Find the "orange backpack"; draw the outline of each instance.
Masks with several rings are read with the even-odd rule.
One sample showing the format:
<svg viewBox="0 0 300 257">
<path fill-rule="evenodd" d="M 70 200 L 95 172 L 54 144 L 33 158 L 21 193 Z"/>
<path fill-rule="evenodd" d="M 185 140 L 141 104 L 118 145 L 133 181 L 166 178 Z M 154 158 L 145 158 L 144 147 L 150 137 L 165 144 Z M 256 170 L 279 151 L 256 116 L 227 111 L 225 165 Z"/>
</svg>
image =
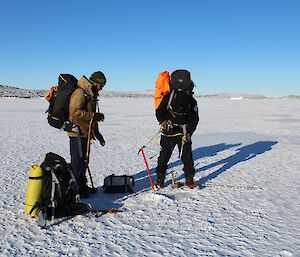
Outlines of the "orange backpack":
<svg viewBox="0 0 300 257">
<path fill-rule="evenodd" d="M 170 79 L 170 75 L 168 71 L 164 71 L 160 73 L 156 81 L 156 86 L 154 96 L 154 102 L 155 108 L 156 110 L 159 106 L 164 96 L 169 94 L 170 92 L 170 88 L 169 83 Z"/>
</svg>

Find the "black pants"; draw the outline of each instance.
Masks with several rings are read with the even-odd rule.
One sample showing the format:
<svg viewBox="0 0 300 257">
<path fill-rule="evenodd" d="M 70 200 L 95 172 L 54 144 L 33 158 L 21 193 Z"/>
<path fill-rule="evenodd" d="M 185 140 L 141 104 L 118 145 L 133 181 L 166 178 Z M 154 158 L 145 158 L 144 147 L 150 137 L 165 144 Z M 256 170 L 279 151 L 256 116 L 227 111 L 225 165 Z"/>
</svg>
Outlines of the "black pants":
<svg viewBox="0 0 300 257">
<path fill-rule="evenodd" d="M 158 158 L 158 164 L 156 168 L 156 171 L 158 178 L 163 179 L 165 178 L 165 174 L 168 167 L 168 162 L 176 145 L 179 145 L 181 149 L 182 141 L 182 136 L 171 137 L 167 137 L 163 135 L 162 134 L 160 144 L 161 148 L 160 155 Z M 192 143 L 190 142 L 188 143 L 184 143 L 182 153 L 181 160 L 183 163 L 183 169 L 185 176 L 186 180 L 189 180 L 193 179 L 195 173 L 194 162 L 192 155 Z"/>
<path fill-rule="evenodd" d="M 70 146 L 71 164 L 76 181 L 79 189 L 81 189 L 83 186 L 87 184 L 86 171 L 85 159 L 87 146 L 87 138 L 73 137 L 69 137 L 70 139 Z"/>
</svg>

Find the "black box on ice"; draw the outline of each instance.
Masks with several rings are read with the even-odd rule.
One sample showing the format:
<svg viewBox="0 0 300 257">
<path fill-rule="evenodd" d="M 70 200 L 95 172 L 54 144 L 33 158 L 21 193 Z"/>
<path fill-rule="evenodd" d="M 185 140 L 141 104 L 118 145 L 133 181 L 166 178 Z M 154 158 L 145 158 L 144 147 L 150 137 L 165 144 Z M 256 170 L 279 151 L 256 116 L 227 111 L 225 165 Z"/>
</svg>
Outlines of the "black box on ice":
<svg viewBox="0 0 300 257">
<path fill-rule="evenodd" d="M 117 175 L 112 174 L 104 179 L 104 183 L 103 187 L 104 189 L 104 193 L 133 193 L 134 184 L 134 180 L 133 176 L 123 175 L 115 176 Z"/>
</svg>

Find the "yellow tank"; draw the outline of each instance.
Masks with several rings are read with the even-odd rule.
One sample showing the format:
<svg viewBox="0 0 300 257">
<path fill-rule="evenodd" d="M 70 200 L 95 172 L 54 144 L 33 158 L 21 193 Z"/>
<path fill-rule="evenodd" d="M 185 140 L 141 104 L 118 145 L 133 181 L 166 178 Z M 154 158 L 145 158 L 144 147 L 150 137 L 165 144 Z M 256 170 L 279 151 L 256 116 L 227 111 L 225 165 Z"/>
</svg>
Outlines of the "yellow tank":
<svg viewBox="0 0 300 257">
<path fill-rule="evenodd" d="M 35 164 L 31 166 L 29 174 L 28 186 L 27 187 L 25 203 L 25 214 L 29 214 L 33 206 L 35 205 L 39 198 L 41 194 L 42 186 L 42 170 L 40 166 L 41 165 Z M 38 215 L 38 210 L 36 207 L 31 214 L 32 217 L 37 217 Z"/>
</svg>

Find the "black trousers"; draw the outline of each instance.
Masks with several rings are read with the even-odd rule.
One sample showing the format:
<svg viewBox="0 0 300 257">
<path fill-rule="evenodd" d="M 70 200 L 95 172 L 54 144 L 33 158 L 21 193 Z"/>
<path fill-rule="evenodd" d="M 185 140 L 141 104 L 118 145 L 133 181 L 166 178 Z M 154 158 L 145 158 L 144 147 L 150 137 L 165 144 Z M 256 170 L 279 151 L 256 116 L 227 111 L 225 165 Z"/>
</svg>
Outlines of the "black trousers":
<svg viewBox="0 0 300 257">
<path fill-rule="evenodd" d="M 80 189 L 87 184 L 86 171 L 85 159 L 86 155 L 87 143 L 87 138 L 73 137 L 69 137 L 70 139 L 70 146 L 71 164 L 76 181 L 79 189 Z"/>
<path fill-rule="evenodd" d="M 163 135 L 161 137 L 160 144 L 161 148 L 159 157 L 158 158 L 158 163 L 156 169 L 156 171 L 158 178 L 163 179 L 165 178 L 165 174 L 168 167 L 168 162 L 176 145 L 179 145 L 180 149 L 181 148 L 182 144 L 182 136 L 171 137 L 167 137 Z M 194 161 L 192 155 L 192 143 L 190 142 L 188 143 L 184 143 L 182 153 L 181 160 L 183 163 L 183 169 L 185 176 L 186 180 L 192 180 L 195 174 Z"/>
</svg>

